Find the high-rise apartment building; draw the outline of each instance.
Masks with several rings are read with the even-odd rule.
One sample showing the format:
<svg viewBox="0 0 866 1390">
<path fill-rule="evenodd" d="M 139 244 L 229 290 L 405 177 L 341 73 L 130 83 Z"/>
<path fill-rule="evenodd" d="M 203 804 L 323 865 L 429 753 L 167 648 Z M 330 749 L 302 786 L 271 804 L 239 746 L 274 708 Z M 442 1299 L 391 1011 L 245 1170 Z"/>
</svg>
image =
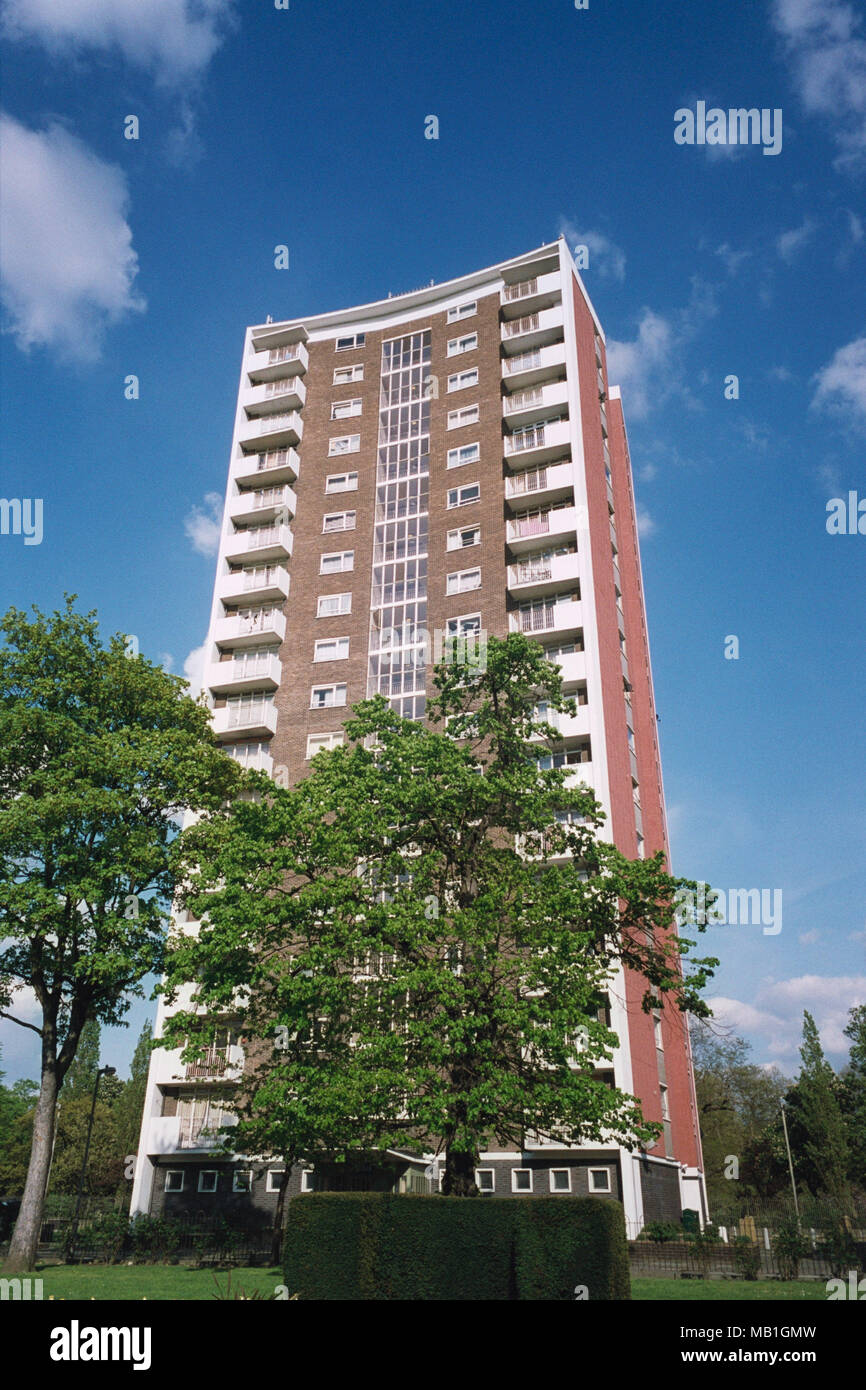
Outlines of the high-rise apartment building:
<svg viewBox="0 0 866 1390">
<path fill-rule="evenodd" d="M 591 786 L 607 815 L 605 832 L 629 858 L 668 849 L 629 453 L 619 389 L 608 384 L 604 333 L 563 239 L 484 270 L 361 307 L 255 326 L 246 334 L 204 675 L 216 730 L 231 757 L 294 781 L 304 775 L 315 752 L 342 740 L 342 723 L 353 703 L 379 690 L 408 718 L 424 718 L 433 635 L 530 633 L 559 666 L 578 713 L 560 717 L 550 762 Z M 609 992 L 609 1013 L 620 1044 L 606 1070 L 614 1084 L 640 1098 L 645 1116 L 663 1124 L 663 1137 L 647 1154 L 634 1155 L 614 1145 L 564 1149 L 526 1137 L 523 1150 L 482 1155 L 478 1186 L 499 1195 L 560 1192 L 620 1197 L 633 1235 L 644 1221 L 705 1207 L 699 1132 L 686 1021 L 667 1004 L 652 1015 L 640 1010 L 644 981 L 622 969 Z M 183 1064 L 177 1052 L 157 1051 L 152 1059 L 133 1204 L 134 1212 L 273 1205 L 280 1173 L 253 1158 L 228 1165 L 212 1156 L 212 1132 L 223 1120 L 222 1105 L 243 1058 L 237 1039 L 227 1028 L 201 1062 Z M 399 1190 L 416 1188 L 436 1167 L 397 1153 L 388 1156 Z M 337 1184 L 336 1174 L 308 1169 L 292 1176 L 290 1194 Z"/>
</svg>

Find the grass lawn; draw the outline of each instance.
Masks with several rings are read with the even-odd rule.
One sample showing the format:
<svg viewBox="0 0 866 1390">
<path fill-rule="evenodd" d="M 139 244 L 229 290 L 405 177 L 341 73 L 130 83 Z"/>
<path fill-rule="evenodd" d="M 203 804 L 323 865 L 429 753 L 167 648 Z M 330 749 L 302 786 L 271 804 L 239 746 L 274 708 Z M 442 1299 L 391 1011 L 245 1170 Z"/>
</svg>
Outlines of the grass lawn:
<svg viewBox="0 0 866 1390">
<path fill-rule="evenodd" d="M 788 1282 L 773 1280 L 755 1281 L 695 1279 L 675 1279 L 645 1277 L 632 1279 L 632 1299 L 644 1301 L 781 1301 L 785 1300 L 804 1301 L 826 1301 L 827 1293 L 824 1281 Z"/>
<path fill-rule="evenodd" d="M 230 1275 L 228 1271 L 202 1270 L 170 1265 L 80 1265 L 43 1267 L 37 1272 L 43 1281 L 44 1299 L 89 1300 L 209 1301 L 217 1291 L 217 1282 L 224 1292 Z M 632 1279 L 632 1298 L 641 1301 L 732 1301 L 827 1300 L 824 1282 L 689 1280 L 644 1277 Z M 231 1270 L 232 1292 L 271 1294 L 282 1281 L 281 1270 L 272 1267 L 248 1268 Z"/>
<path fill-rule="evenodd" d="M 230 1272 L 188 1268 L 178 1265 L 93 1265 L 47 1266 L 38 1269 L 37 1276 L 43 1279 L 43 1299 L 94 1300 L 211 1300 L 218 1286 L 225 1292 Z M 272 1267 L 237 1268 L 230 1271 L 232 1292 L 271 1294 L 283 1281 L 282 1271 Z"/>
</svg>

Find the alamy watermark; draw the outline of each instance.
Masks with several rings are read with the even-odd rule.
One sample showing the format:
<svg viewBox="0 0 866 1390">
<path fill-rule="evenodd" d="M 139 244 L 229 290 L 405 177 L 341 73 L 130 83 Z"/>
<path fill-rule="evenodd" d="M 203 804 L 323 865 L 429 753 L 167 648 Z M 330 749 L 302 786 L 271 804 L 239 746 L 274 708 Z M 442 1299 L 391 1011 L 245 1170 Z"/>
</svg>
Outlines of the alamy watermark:
<svg viewBox="0 0 866 1390">
<path fill-rule="evenodd" d="M 712 107 L 708 110 L 706 101 L 698 101 L 694 112 L 689 108 L 679 108 L 674 115 L 675 126 L 674 139 L 677 144 L 719 146 L 742 145 L 763 145 L 763 155 L 778 155 L 782 148 L 782 109 L 737 108 L 728 110 Z"/>
<path fill-rule="evenodd" d="M 782 889 L 731 889 L 727 891 L 708 889 L 710 885 L 699 883 L 696 891 L 689 889 L 679 889 L 675 895 L 677 925 L 761 925 L 764 935 L 778 935 L 782 928 Z"/>
<path fill-rule="evenodd" d="M 31 498 L 0 498 L 0 535 L 23 535 L 25 545 L 40 545 L 43 538 L 43 498 Z"/>
<path fill-rule="evenodd" d="M 472 670 L 483 673 L 487 668 L 487 632 L 483 629 L 472 629 L 456 634 L 437 628 L 431 635 L 426 629 L 416 628 L 409 622 L 400 627 L 381 629 L 376 654 L 380 670 L 393 664 L 405 669 L 407 665 L 420 668 L 441 663 L 464 666 Z"/>
</svg>

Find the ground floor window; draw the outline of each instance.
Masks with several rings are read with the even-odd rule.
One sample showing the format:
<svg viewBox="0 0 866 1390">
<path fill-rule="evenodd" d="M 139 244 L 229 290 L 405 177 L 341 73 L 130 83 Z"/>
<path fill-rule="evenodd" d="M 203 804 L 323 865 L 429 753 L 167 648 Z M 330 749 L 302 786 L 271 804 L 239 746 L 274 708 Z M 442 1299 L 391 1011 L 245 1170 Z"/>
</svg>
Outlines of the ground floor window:
<svg viewBox="0 0 866 1390">
<path fill-rule="evenodd" d="M 589 1186 L 591 1192 L 611 1192 L 611 1177 L 610 1170 L 606 1168 L 589 1168 Z"/>
<path fill-rule="evenodd" d="M 550 1192 L 571 1192 L 571 1172 L 567 1169 L 551 1169 L 549 1174 Z"/>
<path fill-rule="evenodd" d="M 266 1190 L 269 1193 L 278 1193 L 285 1169 L 271 1169 L 267 1171 Z"/>
<path fill-rule="evenodd" d="M 184 1174 L 183 1170 L 170 1170 L 166 1170 L 164 1189 L 167 1192 L 180 1192 L 184 1190 Z"/>
<path fill-rule="evenodd" d="M 533 1191 L 533 1175 L 531 1169 L 518 1169 L 516 1168 L 512 1170 L 512 1191 L 521 1193 Z"/>
<path fill-rule="evenodd" d="M 198 1189 L 199 1193 L 216 1193 L 218 1184 L 218 1170 L 202 1170 L 199 1174 Z"/>
<path fill-rule="evenodd" d="M 491 1168 L 476 1169 L 476 1183 L 481 1193 L 495 1191 L 495 1170 Z"/>
<path fill-rule="evenodd" d="M 252 1172 L 249 1170 L 235 1170 L 233 1173 L 233 1179 L 232 1190 L 236 1193 L 250 1193 L 252 1189 Z"/>
</svg>

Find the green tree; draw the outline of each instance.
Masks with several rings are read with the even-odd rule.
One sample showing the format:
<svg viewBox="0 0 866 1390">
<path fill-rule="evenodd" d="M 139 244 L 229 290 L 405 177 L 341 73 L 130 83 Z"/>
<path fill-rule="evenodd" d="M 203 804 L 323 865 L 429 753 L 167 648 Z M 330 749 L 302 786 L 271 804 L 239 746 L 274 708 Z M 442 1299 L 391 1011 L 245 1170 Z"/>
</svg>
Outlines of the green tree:
<svg viewBox="0 0 866 1390">
<path fill-rule="evenodd" d="M 99 1068 L 100 1056 L 100 1038 L 101 1030 L 98 1020 L 91 1018 L 86 1021 L 82 1029 L 77 1050 L 61 1089 L 61 1096 L 64 1101 L 84 1097 L 91 1099 Z M 102 1084 L 109 1078 L 102 1078 Z"/>
<path fill-rule="evenodd" d="M 817 1176 L 819 1188 L 842 1210 L 850 1207 L 851 1196 L 848 1178 L 849 1154 L 846 1127 L 839 1100 L 840 1085 L 837 1076 L 824 1056 L 817 1027 L 811 1015 L 804 1011 L 803 1041 L 800 1051 L 802 1065 L 796 1088 L 800 1122 L 804 1130 L 803 1155 L 811 1164 Z"/>
<path fill-rule="evenodd" d="M 108 1025 L 119 1023 L 146 975 L 161 968 L 164 945 L 163 915 L 173 888 L 169 851 L 181 809 L 201 810 L 221 803 L 243 775 L 216 745 L 206 708 L 183 695 L 187 683 L 140 657 L 128 657 L 122 634 L 101 645 L 95 614 L 77 614 L 69 597 L 65 610 L 47 617 L 35 609 L 33 619 L 13 608 L 0 621 L 5 643 L 0 654 L 0 1012 L 40 1036 L 41 1074 L 28 1173 L 7 1266 L 13 1271 L 33 1268 L 51 1155 L 58 1092 L 70 1069 L 88 1019 Z M 14 1016 L 14 993 L 25 986 L 34 991 L 43 1015 L 38 1027 Z"/>
<path fill-rule="evenodd" d="M 852 1042 L 848 1063 L 843 1073 L 840 1100 L 846 1121 L 850 1155 L 850 1178 L 860 1189 L 866 1192 L 866 1004 L 851 1008 L 844 1034 Z"/>
<path fill-rule="evenodd" d="M 148 1020 L 143 1026 L 133 1054 L 130 1076 L 113 1107 L 117 1126 L 118 1152 L 124 1163 L 124 1182 L 128 1187 L 130 1179 L 125 1173 L 132 1171 L 128 1162 L 137 1153 L 145 1101 L 149 1063 L 152 1049 L 152 1023 Z"/>
<path fill-rule="evenodd" d="M 22 1078 L 10 1087 L 3 1084 L 4 1072 L 0 1069 L 0 1196 L 15 1196 L 21 1192 L 26 1174 L 32 1128 L 35 1095 L 38 1090 L 36 1083 Z"/>
<path fill-rule="evenodd" d="M 557 736 L 535 710 L 573 711 L 562 693 L 560 673 L 531 641 L 517 634 L 488 643 L 485 671 L 446 661 L 435 672 L 436 697 L 428 710 L 431 727 L 402 719 L 379 697 L 359 704 L 347 726 L 347 744 L 316 757 L 311 774 L 293 789 L 275 787 L 262 777 L 260 801 L 241 800 L 184 831 L 177 853 L 185 904 L 203 923 L 200 935 L 176 941 L 169 965 L 171 990 L 194 979 L 197 1007 L 177 1013 L 167 1026 L 167 1039 L 201 1048 L 216 1017 L 234 1017 L 247 1038 L 251 1064 L 237 1094 L 238 1125 L 226 1140 L 243 1151 L 291 1156 L 368 1151 L 397 1146 L 445 1153 L 444 1192 L 472 1196 L 479 1151 L 489 1142 L 522 1144 L 529 1131 L 566 1144 L 615 1137 L 633 1148 L 655 1141 L 659 1126 L 646 1122 L 634 1097 L 608 1086 L 596 1068 L 618 1041 L 605 1020 L 604 999 L 619 961 L 645 978 L 644 1005 L 707 1011 L 699 993 L 714 961 L 693 961 L 686 976 L 681 963 L 694 943 L 679 939 L 673 929 L 675 880 L 666 874 L 661 855 L 633 863 L 598 836 L 603 816 L 591 793 L 544 764 L 542 740 Z"/>
<path fill-rule="evenodd" d="M 82 1174 L 82 1165 L 92 1104 L 92 1093 L 62 1099 L 58 1107 L 54 1153 L 50 1172 L 49 1191 L 53 1194 L 74 1194 L 78 1192 Z M 123 1179 L 123 1165 L 118 1136 L 117 1120 L 112 1106 L 98 1098 L 93 1114 L 93 1123 L 84 1181 L 84 1193 L 106 1196 L 116 1191 Z"/>
</svg>

